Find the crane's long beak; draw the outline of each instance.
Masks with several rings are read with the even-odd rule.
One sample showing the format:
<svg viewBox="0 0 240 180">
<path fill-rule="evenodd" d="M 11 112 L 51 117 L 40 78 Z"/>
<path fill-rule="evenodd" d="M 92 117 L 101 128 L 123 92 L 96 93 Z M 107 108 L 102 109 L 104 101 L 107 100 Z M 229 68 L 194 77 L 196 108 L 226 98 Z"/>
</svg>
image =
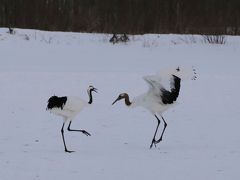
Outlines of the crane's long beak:
<svg viewBox="0 0 240 180">
<path fill-rule="evenodd" d="M 113 105 L 119 100 L 120 100 L 119 96 L 112 104 Z"/>
<path fill-rule="evenodd" d="M 97 91 L 99 90 L 95 88 L 93 88 L 93 91 L 97 93 L 99 93 Z"/>
</svg>

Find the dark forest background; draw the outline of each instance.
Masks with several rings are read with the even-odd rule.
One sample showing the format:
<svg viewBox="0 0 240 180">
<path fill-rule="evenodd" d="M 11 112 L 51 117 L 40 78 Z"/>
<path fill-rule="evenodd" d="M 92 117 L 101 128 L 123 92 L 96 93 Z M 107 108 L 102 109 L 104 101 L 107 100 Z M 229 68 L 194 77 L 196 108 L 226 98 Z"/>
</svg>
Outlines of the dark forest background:
<svg viewBox="0 0 240 180">
<path fill-rule="evenodd" d="M 0 0 L 0 27 L 8 27 L 29 28 L 56 31 L 96 32 L 105 33 L 122 33 L 133 34 L 156 33 L 170 33 L 193 34 L 229 34 L 233 35 L 240 34 L 240 0 Z"/>
</svg>

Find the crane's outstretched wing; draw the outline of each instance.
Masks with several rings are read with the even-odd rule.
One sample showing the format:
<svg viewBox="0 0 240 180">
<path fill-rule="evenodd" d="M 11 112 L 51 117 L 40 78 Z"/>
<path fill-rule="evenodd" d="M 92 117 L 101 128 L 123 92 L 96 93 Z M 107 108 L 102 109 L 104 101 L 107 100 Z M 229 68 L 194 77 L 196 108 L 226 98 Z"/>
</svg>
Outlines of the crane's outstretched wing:
<svg viewBox="0 0 240 180">
<path fill-rule="evenodd" d="M 162 85 L 162 81 L 161 77 L 154 75 L 150 75 L 148 76 L 144 76 L 143 78 L 147 83 L 149 87 L 148 94 L 152 94 L 158 96 L 161 94 L 161 89 L 165 87 Z"/>
<path fill-rule="evenodd" d="M 180 89 L 180 85 L 181 79 L 178 77 L 174 75 L 171 75 L 170 78 L 170 90 L 167 90 L 162 84 L 162 78 L 156 75 L 151 75 L 153 76 L 144 76 L 143 78 L 147 83 L 149 86 L 148 94 L 152 96 L 155 96 L 155 98 L 159 98 L 160 97 L 163 104 L 172 104 L 177 98 L 179 94 Z"/>
</svg>

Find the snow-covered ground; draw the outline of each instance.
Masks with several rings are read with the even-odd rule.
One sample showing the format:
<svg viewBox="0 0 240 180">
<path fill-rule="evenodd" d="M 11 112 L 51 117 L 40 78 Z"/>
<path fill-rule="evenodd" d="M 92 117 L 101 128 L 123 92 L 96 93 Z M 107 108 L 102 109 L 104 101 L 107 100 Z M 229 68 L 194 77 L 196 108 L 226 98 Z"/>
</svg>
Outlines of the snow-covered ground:
<svg viewBox="0 0 240 180">
<path fill-rule="evenodd" d="M 16 34 L 12 35 L 8 34 L 6 28 L 0 28 L 0 107 L 1 111 L 0 142 L 0 180 L 22 179 L 31 180 L 99 179 L 106 180 L 140 180 L 153 179 L 174 180 L 178 179 L 191 180 L 238 180 L 240 176 L 240 112 L 239 108 L 240 70 L 240 37 L 228 37 L 225 45 L 214 45 L 203 43 L 201 36 L 165 35 L 152 35 L 130 36 L 130 43 L 113 45 L 108 42 L 111 35 L 78 33 L 49 32 L 34 30 L 28 30 L 16 29 Z M 182 81 L 182 87 L 178 101 L 178 105 L 163 114 L 168 124 L 163 141 L 156 148 L 148 149 L 157 123 L 155 118 L 146 110 L 141 108 L 129 109 L 121 102 L 113 106 L 111 104 L 121 92 L 128 92 L 131 99 L 135 96 L 147 91 L 147 84 L 143 81 L 142 76 L 156 73 L 166 68 L 179 66 L 197 68 L 198 77 L 196 81 Z M 86 89 L 90 84 L 99 89 L 99 93 L 94 95 L 94 102 L 92 106 L 83 110 L 72 123 L 72 128 L 86 130 L 93 135 L 89 137 L 82 134 L 64 131 L 68 148 L 77 151 L 70 154 L 64 152 L 60 131 L 62 124 L 62 119 L 47 112 L 46 107 L 48 98 L 53 95 L 76 95 L 88 100 Z"/>
</svg>

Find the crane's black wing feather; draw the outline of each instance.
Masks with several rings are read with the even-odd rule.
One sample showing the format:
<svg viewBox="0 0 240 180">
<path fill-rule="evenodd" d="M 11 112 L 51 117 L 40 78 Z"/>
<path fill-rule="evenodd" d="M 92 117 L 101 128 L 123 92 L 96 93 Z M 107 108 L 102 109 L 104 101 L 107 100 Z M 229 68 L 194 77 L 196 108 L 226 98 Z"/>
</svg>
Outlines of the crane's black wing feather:
<svg viewBox="0 0 240 180">
<path fill-rule="evenodd" d="M 180 86 L 181 80 L 180 78 L 174 75 L 172 75 L 173 78 L 171 79 L 170 88 L 171 86 L 171 91 L 169 91 L 164 88 L 162 88 L 160 89 L 162 93 L 161 94 L 162 102 L 165 104 L 171 104 L 175 101 L 176 101 L 179 95 L 180 90 Z"/>
<path fill-rule="evenodd" d="M 67 98 L 66 96 L 63 97 L 53 96 L 51 97 L 50 97 L 48 101 L 47 110 L 50 109 L 55 108 L 59 108 L 63 109 L 64 105 L 66 104 Z"/>
</svg>

